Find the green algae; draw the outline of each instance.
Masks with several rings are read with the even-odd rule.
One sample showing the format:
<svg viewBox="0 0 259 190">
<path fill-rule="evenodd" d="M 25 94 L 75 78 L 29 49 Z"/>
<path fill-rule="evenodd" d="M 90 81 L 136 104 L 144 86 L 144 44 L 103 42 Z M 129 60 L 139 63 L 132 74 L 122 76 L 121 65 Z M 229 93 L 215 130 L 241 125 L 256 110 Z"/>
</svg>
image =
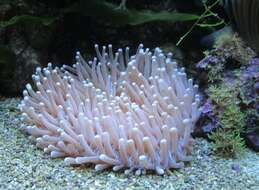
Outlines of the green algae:
<svg viewBox="0 0 259 190">
<path fill-rule="evenodd" d="M 216 153 L 221 156 L 228 157 L 236 157 L 241 156 L 244 151 L 245 145 L 244 139 L 240 136 L 244 130 L 245 126 L 245 115 L 240 109 L 238 105 L 239 101 L 237 97 L 238 91 L 235 87 L 236 86 L 230 87 L 226 85 L 222 85 L 217 87 L 212 85 L 209 89 L 209 93 L 210 97 L 214 103 L 214 112 L 216 112 L 217 117 L 218 115 L 220 128 L 208 136 L 213 142 L 213 146 Z"/>
</svg>

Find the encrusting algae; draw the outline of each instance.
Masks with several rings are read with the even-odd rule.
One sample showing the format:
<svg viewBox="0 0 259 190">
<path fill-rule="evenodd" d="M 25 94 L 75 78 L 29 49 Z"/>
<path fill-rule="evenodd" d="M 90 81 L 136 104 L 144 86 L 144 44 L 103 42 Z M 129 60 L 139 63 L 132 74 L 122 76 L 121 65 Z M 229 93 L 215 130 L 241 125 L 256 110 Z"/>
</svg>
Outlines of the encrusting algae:
<svg viewBox="0 0 259 190">
<path fill-rule="evenodd" d="M 65 157 L 65 164 L 74 165 L 92 163 L 97 171 L 112 167 L 114 171 L 125 169 L 125 175 L 134 172 L 139 175 L 146 173 L 146 170 L 154 170 L 161 175 L 173 168 L 180 168 L 184 166 L 184 162 L 190 161 L 193 141 L 191 133 L 200 114 L 198 86 L 193 84 L 193 80 L 187 78 L 184 68 L 178 68 L 176 63 L 172 59 L 171 52 L 166 57 L 158 47 L 152 53 L 141 44 L 135 55 L 129 57 L 129 48 L 125 48 L 125 56 L 121 48 L 114 54 L 110 44 L 107 52 L 105 46 L 99 51 L 98 45 L 96 45 L 97 58 L 92 61 L 86 62 L 77 51 L 76 58 L 77 63 L 72 67 L 64 65 L 60 68 L 53 68 L 50 63 L 46 69 L 37 68 L 33 78 L 35 85 L 28 84 L 23 92 L 24 98 L 20 105 L 24 119 L 29 124 L 26 128 L 27 132 L 36 138 L 36 145 L 41 148 L 52 157 Z"/>
</svg>

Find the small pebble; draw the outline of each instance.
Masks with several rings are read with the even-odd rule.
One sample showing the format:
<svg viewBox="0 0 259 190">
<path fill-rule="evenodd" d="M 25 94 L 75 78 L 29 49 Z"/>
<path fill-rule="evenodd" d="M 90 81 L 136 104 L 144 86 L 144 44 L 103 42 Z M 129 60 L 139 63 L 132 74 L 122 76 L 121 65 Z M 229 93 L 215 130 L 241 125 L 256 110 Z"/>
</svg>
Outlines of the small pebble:
<svg viewBox="0 0 259 190">
<path fill-rule="evenodd" d="M 240 165 L 235 163 L 231 165 L 232 170 L 236 171 L 237 172 L 241 172 L 241 170 L 242 170 Z"/>
</svg>

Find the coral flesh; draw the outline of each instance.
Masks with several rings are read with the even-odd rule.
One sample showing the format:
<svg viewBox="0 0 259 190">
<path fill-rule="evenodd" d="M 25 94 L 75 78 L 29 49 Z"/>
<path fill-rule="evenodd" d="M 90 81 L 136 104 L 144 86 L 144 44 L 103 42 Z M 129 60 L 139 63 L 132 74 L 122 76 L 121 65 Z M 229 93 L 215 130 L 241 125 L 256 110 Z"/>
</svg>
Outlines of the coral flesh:
<svg viewBox="0 0 259 190">
<path fill-rule="evenodd" d="M 65 163 L 70 165 L 89 164 L 94 164 L 97 171 L 111 168 L 115 171 L 123 169 L 126 175 L 132 172 L 143 174 L 148 170 L 152 170 L 161 175 L 171 169 L 184 167 L 184 163 L 191 160 L 191 152 L 193 140 L 190 135 L 200 114 L 199 102 L 200 98 L 197 92 L 198 86 L 193 84 L 193 80 L 187 78 L 184 68 L 178 68 L 170 53 L 166 57 L 158 47 L 152 52 L 141 44 L 135 55 L 129 57 L 129 48 L 113 53 L 112 46 L 104 47 L 100 51 L 98 45 L 95 46 L 97 57 L 87 63 L 77 51 L 76 64 L 71 67 L 65 65 L 60 68 L 53 68 L 50 63 L 46 69 L 37 68 L 36 73 L 33 77 L 34 83 L 33 88 L 29 83 L 23 93 L 24 98 L 20 105 L 24 119 L 27 123 L 26 130 L 30 135 L 36 137 L 36 145 L 41 148 L 53 158 L 64 157 Z"/>
</svg>

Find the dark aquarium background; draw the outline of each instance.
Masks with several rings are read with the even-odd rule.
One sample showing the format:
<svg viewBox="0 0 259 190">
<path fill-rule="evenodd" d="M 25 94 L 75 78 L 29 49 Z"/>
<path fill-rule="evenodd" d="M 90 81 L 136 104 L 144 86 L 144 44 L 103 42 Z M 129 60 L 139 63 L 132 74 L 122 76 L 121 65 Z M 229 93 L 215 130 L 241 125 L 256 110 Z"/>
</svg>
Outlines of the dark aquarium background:
<svg viewBox="0 0 259 190">
<path fill-rule="evenodd" d="M 137 47 L 142 42 L 146 47 L 153 48 L 158 46 L 167 51 L 172 51 L 177 59 L 182 63 L 191 67 L 205 56 L 202 52 L 213 45 L 214 37 L 211 33 L 225 27 L 230 23 L 222 6 L 215 1 L 183 0 L 165 0 L 161 1 L 143 0 L 136 1 L 96 0 L 68 0 L 62 1 L 56 0 L 52 1 L 42 0 L 35 1 L 31 0 L 2 0 L 0 3 L 0 39 L 1 71 L 0 84 L 5 88 L 1 88 L 0 93 L 9 96 L 19 95 L 25 84 L 29 81 L 36 66 L 46 66 L 48 62 L 52 62 L 54 65 L 71 64 L 75 62 L 74 56 L 76 51 L 80 51 L 86 58 L 94 57 L 94 44 L 105 45 L 112 44 L 115 49 L 128 46 L 131 47 L 131 53 L 134 54 Z"/>
</svg>

